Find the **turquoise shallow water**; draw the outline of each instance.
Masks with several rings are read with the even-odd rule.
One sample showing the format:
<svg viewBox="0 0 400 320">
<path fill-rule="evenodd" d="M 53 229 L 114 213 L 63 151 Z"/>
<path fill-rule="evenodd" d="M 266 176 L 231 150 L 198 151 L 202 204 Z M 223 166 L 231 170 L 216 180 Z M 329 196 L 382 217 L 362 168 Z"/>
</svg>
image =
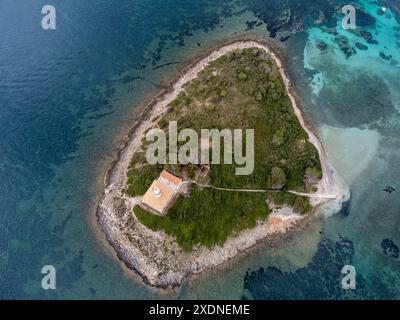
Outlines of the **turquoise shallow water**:
<svg viewBox="0 0 400 320">
<path fill-rule="evenodd" d="M 376 25 L 365 27 L 379 43 L 346 59 L 330 34 L 320 31 L 325 27 L 312 24 L 305 30 L 289 37 L 286 28 L 279 29 L 275 20 L 284 9 L 279 5 L 262 1 L 192 1 L 69 1 L 53 1 L 58 13 L 57 30 L 46 32 L 40 29 L 41 1 L 4 1 L 0 5 L 0 202 L 3 207 L 0 217 L 0 297 L 4 299 L 89 298 L 145 299 L 150 298 L 256 298 L 399 298 L 400 278 L 400 259 L 384 250 L 382 240 L 387 239 L 400 246 L 398 179 L 400 175 L 399 146 L 400 75 L 399 70 L 399 24 L 390 8 L 383 17 L 376 14 L 377 6 L 362 0 L 363 9 L 377 19 Z M 241 258 L 186 283 L 177 291 L 165 293 L 150 289 L 136 276 L 119 263 L 106 243 L 94 220 L 94 210 L 102 189 L 102 177 L 135 118 L 134 107 L 146 101 L 164 85 L 169 77 L 176 75 L 176 70 L 202 49 L 237 34 L 250 32 L 265 36 L 272 35 L 281 47 L 307 116 L 319 131 L 332 163 L 350 186 L 352 198 L 342 212 L 313 224 L 296 237 L 273 244 L 262 243 Z M 351 293 L 340 291 L 340 265 L 352 263 L 357 269 L 359 289 Z M 46 264 L 55 265 L 57 272 L 57 291 L 44 291 L 41 287 L 41 267 Z M 328 18 L 330 9 L 310 1 L 299 1 L 294 22 L 313 15 L 324 9 Z M 361 39 L 337 27 L 338 33 L 347 36 L 352 46 Z M 381 191 L 387 184 L 398 189 L 392 194 Z M 322 52 L 316 45 L 322 39 L 328 47 Z M 333 17 L 325 23 L 331 27 L 339 24 Z M 389 61 L 379 57 L 380 51 L 392 56 Z"/>
</svg>

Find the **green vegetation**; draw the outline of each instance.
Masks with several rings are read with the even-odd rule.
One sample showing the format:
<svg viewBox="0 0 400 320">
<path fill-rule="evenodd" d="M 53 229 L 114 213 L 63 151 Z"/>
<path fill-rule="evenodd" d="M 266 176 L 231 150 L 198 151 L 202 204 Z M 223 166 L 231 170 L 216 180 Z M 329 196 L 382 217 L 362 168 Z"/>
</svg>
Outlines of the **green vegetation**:
<svg viewBox="0 0 400 320">
<path fill-rule="evenodd" d="M 263 219 L 270 213 L 266 203 L 267 199 L 277 205 L 289 205 L 299 212 L 306 213 L 311 209 L 308 199 L 284 191 L 291 190 L 310 192 L 315 191 L 315 184 L 321 177 L 321 168 L 317 150 L 307 140 L 307 136 L 295 115 L 280 75 L 274 62 L 260 49 L 254 48 L 234 51 L 223 56 L 208 65 L 195 80 L 186 85 L 181 93 L 169 106 L 168 112 L 158 120 L 158 127 L 167 131 L 169 121 L 178 121 L 178 129 L 191 128 L 200 133 L 201 129 L 209 128 L 254 129 L 255 139 L 255 165 L 253 173 L 247 176 L 235 176 L 236 164 L 211 165 L 206 182 L 217 187 L 259 189 L 281 189 L 281 192 L 272 191 L 267 194 L 230 192 L 192 187 L 189 197 L 180 197 L 164 217 L 155 216 L 136 208 L 135 213 L 142 223 L 154 230 L 164 230 L 171 235 L 175 235 L 179 244 L 188 251 L 198 243 L 209 246 L 223 243 L 228 236 L 255 225 L 257 219 Z M 132 160 L 128 174 L 128 185 L 127 193 L 132 196 L 143 194 L 163 168 L 178 176 L 193 178 L 199 173 L 200 166 L 190 164 L 186 166 L 172 165 L 148 165 L 145 160 L 146 144 L 144 140 L 143 151 L 135 155 Z"/>
<path fill-rule="evenodd" d="M 207 246 L 211 246 L 215 244 L 223 244 L 228 236 L 245 229 L 254 227 L 258 219 L 266 219 L 268 212 L 265 203 L 265 195 L 261 193 L 256 194 L 221 191 L 208 188 L 202 190 L 195 185 L 191 191 L 190 197 L 180 197 L 164 217 L 162 217 L 150 214 L 143 210 L 139 207 L 135 207 L 135 214 L 141 222 L 153 230 L 164 230 L 171 234 L 176 236 L 178 244 L 185 250 L 190 250 L 192 246 L 200 243 Z M 211 206 L 208 201 L 213 201 Z"/>
</svg>

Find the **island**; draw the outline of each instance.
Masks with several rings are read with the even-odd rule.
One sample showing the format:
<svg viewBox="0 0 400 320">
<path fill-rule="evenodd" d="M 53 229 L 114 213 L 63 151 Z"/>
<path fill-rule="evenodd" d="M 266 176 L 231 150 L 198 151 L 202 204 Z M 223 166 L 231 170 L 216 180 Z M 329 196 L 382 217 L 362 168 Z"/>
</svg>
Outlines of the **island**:
<svg viewBox="0 0 400 320">
<path fill-rule="evenodd" d="M 179 286 L 186 277 L 221 264 L 274 233 L 284 233 L 322 206 L 332 204 L 336 209 L 345 197 L 342 183 L 326 159 L 321 143 L 305 122 L 297 99 L 278 53 L 273 51 L 268 43 L 260 40 L 237 40 L 216 47 L 192 63 L 182 75 L 171 84 L 171 88 L 160 93 L 145 110 L 142 117 L 135 125 L 124 147 L 106 175 L 106 187 L 97 210 L 97 218 L 109 242 L 115 249 L 119 257 L 130 268 L 134 270 L 151 286 L 165 288 Z M 166 149 L 176 149 L 189 144 L 186 136 L 174 142 L 172 136 L 189 128 L 195 133 L 194 146 L 207 146 L 207 154 L 224 158 L 221 162 L 199 161 L 201 150 L 192 154 L 193 161 L 182 162 L 176 161 L 177 154 L 159 156 L 166 150 L 157 149 L 158 158 L 165 161 L 149 162 L 148 156 L 152 142 L 158 140 L 151 137 L 150 132 L 165 134 L 170 145 Z M 237 169 L 249 164 L 233 162 L 229 147 L 238 140 L 235 135 L 240 128 L 240 138 L 252 133 L 252 138 L 239 147 L 241 156 L 252 147 L 251 171 L 239 175 Z M 210 137 L 201 135 L 205 129 L 225 132 L 228 136 L 221 135 L 221 150 Z M 227 128 L 232 129 L 233 137 L 228 134 Z"/>
</svg>

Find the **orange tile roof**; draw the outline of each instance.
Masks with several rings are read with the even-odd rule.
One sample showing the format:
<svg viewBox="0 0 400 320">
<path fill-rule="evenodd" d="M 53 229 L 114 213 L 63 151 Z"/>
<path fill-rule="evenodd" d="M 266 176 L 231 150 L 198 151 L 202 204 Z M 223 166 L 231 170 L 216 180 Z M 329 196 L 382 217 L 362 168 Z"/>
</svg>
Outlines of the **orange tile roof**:
<svg viewBox="0 0 400 320">
<path fill-rule="evenodd" d="M 161 177 L 178 186 L 182 181 L 181 179 L 173 175 L 167 171 L 165 170 L 163 170 L 160 175 L 160 177 Z"/>
<path fill-rule="evenodd" d="M 144 195 L 141 202 L 162 215 L 170 203 L 176 192 L 175 190 L 163 183 L 158 180 L 154 180 L 150 187 Z M 154 194 L 154 188 L 159 188 L 161 192 L 161 196 L 157 198 Z"/>
</svg>

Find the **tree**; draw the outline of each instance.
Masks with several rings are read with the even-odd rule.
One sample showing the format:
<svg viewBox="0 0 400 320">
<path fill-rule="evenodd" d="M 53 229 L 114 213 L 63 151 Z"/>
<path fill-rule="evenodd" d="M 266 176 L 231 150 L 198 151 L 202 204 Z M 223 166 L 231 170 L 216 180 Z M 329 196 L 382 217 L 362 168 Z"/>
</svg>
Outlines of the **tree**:
<svg viewBox="0 0 400 320">
<path fill-rule="evenodd" d="M 276 166 L 272 168 L 271 172 L 271 176 L 272 188 L 277 189 L 282 189 L 284 185 L 285 185 L 287 181 L 285 172 L 284 171 L 284 170 L 279 167 Z"/>
</svg>

